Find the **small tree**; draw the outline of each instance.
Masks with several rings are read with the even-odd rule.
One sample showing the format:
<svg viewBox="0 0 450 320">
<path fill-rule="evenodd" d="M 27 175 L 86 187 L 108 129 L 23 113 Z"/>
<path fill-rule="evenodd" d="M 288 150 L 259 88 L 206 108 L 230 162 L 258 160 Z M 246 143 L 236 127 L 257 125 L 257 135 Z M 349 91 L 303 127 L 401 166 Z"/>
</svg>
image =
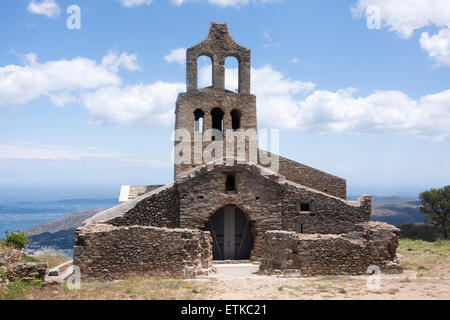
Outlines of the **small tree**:
<svg viewBox="0 0 450 320">
<path fill-rule="evenodd" d="M 450 225 L 449 221 L 450 211 L 450 185 L 449 185 L 439 189 L 432 189 L 428 191 L 422 192 L 419 196 L 420 201 L 421 199 L 421 204 L 418 208 L 422 213 L 430 219 L 432 223 L 441 227 L 445 239 L 448 239 L 448 230 Z"/>
<path fill-rule="evenodd" d="M 19 230 L 9 233 L 6 229 L 5 231 L 5 236 L 0 241 L 0 243 L 4 244 L 5 246 L 13 248 L 18 250 L 22 250 L 30 241 L 29 236 L 26 232 L 20 231 Z"/>
</svg>

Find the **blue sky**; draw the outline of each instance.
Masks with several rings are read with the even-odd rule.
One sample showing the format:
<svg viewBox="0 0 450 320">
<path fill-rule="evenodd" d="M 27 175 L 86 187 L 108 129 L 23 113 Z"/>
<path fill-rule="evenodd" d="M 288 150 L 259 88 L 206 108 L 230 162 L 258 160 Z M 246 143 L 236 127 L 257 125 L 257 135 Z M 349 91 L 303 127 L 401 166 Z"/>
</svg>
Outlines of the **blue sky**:
<svg viewBox="0 0 450 320">
<path fill-rule="evenodd" d="M 181 58 L 185 49 L 205 39 L 211 21 L 227 22 L 232 36 L 240 44 L 252 50 L 252 88 L 257 97 L 259 128 L 280 128 L 280 153 L 292 159 L 345 178 L 351 193 L 399 193 L 406 189 L 415 191 L 450 184 L 450 6 L 447 0 L 430 2 L 417 0 L 404 9 L 401 0 L 349 0 L 345 1 L 319 0 L 288 1 L 200 0 L 195 1 L 145 0 L 4 0 L 0 5 L 0 184 L 60 184 L 118 186 L 125 184 L 162 184 L 172 181 L 173 169 L 171 159 L 174 103 L 177 92 L 185 90 L 185 66 Z M 67 7 L 77 5 L 81 10 L 81 30 L 71 30 L 66 27 Z M 227 67 L 232 87 L 236 66 L 231 62 Z M 201 66 L 200 83 L 208 70 L 206 66 Z"/>
</svg>

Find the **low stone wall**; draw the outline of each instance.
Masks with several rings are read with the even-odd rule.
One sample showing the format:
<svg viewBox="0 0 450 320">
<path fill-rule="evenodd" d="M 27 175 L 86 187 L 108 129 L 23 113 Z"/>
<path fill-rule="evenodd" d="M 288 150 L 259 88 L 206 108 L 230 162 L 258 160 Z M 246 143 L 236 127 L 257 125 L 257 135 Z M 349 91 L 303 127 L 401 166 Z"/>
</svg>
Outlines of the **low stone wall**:
<svg viewBox="0 0 450 320">
<path fill-rule="evenodd" d="M 26 262 L 22 262 L 22 251 L 11 248 L 5 247 L 0 247 L 0 285 L 5 285 L 9 280 L 14 282 L 17 277 L 23 280 L 45 279 L 44 278 L 47 272 L 48 267 L 47 263 Z"/>
<path fill-rule="evenodd" d="M 106 280 L 119 279 L 135 275 L 153 275 L 183 277 L 187 267 L 191 274 L 207 274 L 213 271 L 212 264 L 212 253 L 211 238 L 208 232 L 186 229 L 173 229 L 143 226 L 119 227 L 100 223 L 98 224 L 90 224 L 77 229 L 77 241 L 74 248 L 74 265 L 80 268 L 82 279 L 102 279 Z"/>
<path fill-rule="evenodd" d="M 30 280 L 39 279 L 44 280 L 48 267 L 48 263 L 42 263 L 31 262 L 27 263 L 17 264 L 11 271 L 8 275 L 8 278 L 13 281 L 15 278 L 19 278 L 23 280 Z"/>
<path fill-rule="evenodd" d="M 403 271 L 396 256 L 396 250 L 398 246 L 398 228 L 384 223 L 369 222 L 356 225 L 353 232 L 342 234 L 299 234 L 294 232 L 280 231 L 269 231 L 264 236 L 265 248 L 259 271 L 264 274 L 270 274 L 297 271 L 303 276 L 352 274 L 353 275 L 366 274 L 367 268 L 372 265 L 378 266 L 383 273 L 397 273 Z"/>
</svg>

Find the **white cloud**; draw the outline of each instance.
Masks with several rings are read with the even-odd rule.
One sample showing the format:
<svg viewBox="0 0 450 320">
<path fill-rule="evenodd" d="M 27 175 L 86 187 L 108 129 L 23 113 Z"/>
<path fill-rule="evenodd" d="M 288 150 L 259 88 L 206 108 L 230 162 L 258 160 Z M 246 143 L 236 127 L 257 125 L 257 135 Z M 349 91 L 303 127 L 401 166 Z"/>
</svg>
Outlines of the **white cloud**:
<svg viewBox="0 0 450 320">
<path fill-rule="evenodd" d="M 280 48 L 280 44 L 281 43 L 272 41 L 270 34 L 268 32 L 264 32 L 263 35 L 266 40 L 268 40 L 268 42 L 263 45 L 263 48 L 276 47 L 274 48 L 278 49 Z"/>
<path fill-rule="evenodd" d="M 138 59 L 136 54 L 128 54 L 126 51 L 119 55 L 116 50 L 110 50 L 106 56 L 102 60 L 102 66 L 115 73 L 117 73 L 120 67 L 122 67 L 130 71 L 137 71 L 141 70 L 140 66 L 138 65 L 137 60 Z"/>
<path fill-rule="evenodd" d="M 357 96 L 357 90 L 353 88 L 341 89 L 335 92 L 320 90 L 313 91 L 316 86 L 312 83 L 289 79 L 268 65 L 258 69 L 252 68 L 252 92 L 257 95 L 258 118 L 261 126 L 323 133 L 327 132 L 336 133 L 367 133 L 380 134 L 392 132 L 404 132 L 415 136 L 432 138 L 437 140 L 450 139 L 450 127 L 447 122 L 450 117 L 450 90 L 425 96 L 417 100 L 412 99 L 407 95 L 398 91 L 378 91 L 366 97 Z M 226 69 L 226 76 L 228 89 L 233 91 L 237 90 L 238 76 L 238 69 Z M 200 87 L 206 85 L 211 75 L 211 66 L 200 69 L 199 78 Z"/>
<path fill-rule="evenodd" d="M 280 72 L 276 71 L 269 64 L 258 69 L 252 67 L 251 72 L 251 82 L 252 92 L 258 96 L 263 95 L 294 95 L 314 90 L 315 84 L 308 82 L 304 82 L 287 78 Z M 238 87 L 238 68 L 232 69 L 226 68 L 225 78 L 227 85 L 228 83 L 227 90 L 236 91 Z M 210 81 L 212 72 L 210 65 L 200 69 L 199 76 L 199 86 L 202 87 L 207 86 Z"/>
<path fill-rule="evenodd" d="M 64 107 L 66 104 L 76 102 L 78 101 L 77 97 L 76 97 L 69 92 L 65 91 L 63 91 L 63 92 L 55 94 L 49 94 L 49 98 L 53 104 L 59 107 Z"/>
<path fill-rule="evenodd" d="M 149 5 L 154 1 L 152 0 L 118 0 L 124 7 L 128 7 L 128 8 L 132 7 L 136 7 L 145 4 L 145 5 Z"/>
<path fill-rule="evenodd" d="M 441 29 L 437 35 L 429 36 L 428 32 L 421 33 L 420 41 L 421 47 L 427 51 L 430 57 L 436 61 L 437 65 L 450 66 L 450 28 L 444 28 L 446 29 Z"/>
<path fill-rule="evenodd" d="M 414 31 L 429 26 L 435 26 L 441 29 L 438 34 L 430 37 L 427 33 L 422 33 L 420 41 L 421 45 L 436 62 L 441 65 L 448 65 L 448 58 L 450 55 L 450 32 L 447 31 L 450 26 L 450 1 L 446 0 L 357 0 L 359 1 L 350 9 L 355 17 L 365 17 L 369 28 L 378 29 L 384 27 L 388 28 L 390 31 L 395 32 L 403 39 L 408 39 L 413 35 Z"/>
<path fill-rule="evenodd" d="M 389 30 L 395 32 L 401 37 L 406 39 L 410 37 L 415 30 L 431 25 L 435 25 L 439 27 L 444 27 L 450 25 L 450 1 L 446 0 L 358 0 L 351 10 L 355 17 L 359 17 L 366 16 L 367 20 L 369 18 L 367 8 L 378 8 L 381 21 L 381 26 L 389 28 Z"/>
<path fill-rule="evenodd" d="M 258 116 L 261 126 L 317 132 L 383 133 L 390 132 L 401 132 L 421 137 L 429 137 L 437 140 L 450 139 L 450 127 L 447 122 L 450 117 L 450 90 L 424 96 L 418 99 L 413 99 L 400 91 L 377 91 L 365 97 L 358 95 L 356 89 L 348 88 L 335 91 L 316 90 L 313 83 L 290 79 L 269 65 L 259 68 L 252 68 L 252 92 L 257 95 Z M 100 64 L 85 58 L 78 58 L 40 63 L 34 53 L 23 56 L 25 66 L 8 65 L 0 68 L 0 105 L 24 104 L 43 95 L 48 96 L 55 105 L 62 106 L 70 102 L 78 102 L 88 111 L 93 123 L 119 125 L 151 125 L 156 124 L 169 125 L 173 123 L 174 117 L 173 111 L 178 93 L 185 90 L 185 83 L 158 82 L 151 84 L 142 84 L 121 86 L 122 81 L 116 72 L 121 66 L 133 71 L 138 68 L 135 57 L 126 53 L 121 55 L 109 52 Z M 235 92 L 238 86 L 238 68 L 226 69 L 226 88 Z M 199 68 L 199 85 L 203 86 L 211 80 L 211 65 Z M 11 153 L 12 148 L 3 146 L 2 151 Z M 42 153 L 32 151 L 38 155 Z"/>
<path fill-rule="evenodd" d="M 220 7 L 238 7 L 246 5 L 250 3 L 262 4 L 275 2 L 279 2 L 281 0 L 207 0 L 208 3 L 219 6 Z M 202 0 L 171 0 L 172 3 L 178 6 L 180 6 L 188 2 L 198 2 Z"/>
<path fill-rule="evenodd" d="M 57 3 L 53 0 L 45 0 L 38 2 L 36 0 L 32 0 L 28 5 L 27 10 L 31 13 L 42 15 L 46 16 L 50 18 L 55 18 L 60 15 L 61 10 Z"/>
<path fill-rule="evenodd" d="M 252 81 L 253 91 L 258 95 L 294 95 L 307 92 L 313 90 L 316 85 L 310 82 L 305 82 L 297 80 L 292 80 L 285 77 L 282 73 L 275 70 L 269 65 L 267 65 L 259 69 L 252 68 Z"/>
<path fill-rule="evenodd" d="M 172 3 L 177 6 L 181 6 L 182 4 L 186 2 L 186 0 L 171 0 Z"/>
<path fill-rule="evenodd" d="M 263 4 L 282 1 L 280 0 L 170 0 L 170 2 L 176 6 L 181 6 L 189 2 L 200 2 L 202 1 L 207 2 L 213 5 L 216 5 L 220 7 L 234 7 L 238 8 L 247 4 L 252 3 L 259 4 Z M 131 8 L 132 7 L 137 7 L 143 5 L 150 5 L 154 0 L 117 0 L 125 7 Z"/>
<path fill-rule="evenodd" d="M 174 109 L 177 96 L 178 93 L 185 90 L 185 83 L 180 83 L 157 82 L 149 85 L 141 84 L 123 87 L 123 88 L 117 86 L 101 88 L 96 91 L 83 96 L 83 103 L 93 120 L 94 124 L 133 125 L 163 124 L 167 125 L 172 123 L 174 118 Z"/>
<path fill-rule="evenodd" d="M 0 160 L 33 160 L 56 161 L 80 161 L 84 160 L 93 161 L 110 161 L 124 163 L 129 163 L 146 167 L 162 168 L 171 166 L 171 162 L 154 159 L 149 160 L 143 159 L 131 158 L 117 154 L 106 153 L 102 153 L 99 148 L 92 147 L 86 148 L 89 152 L 77 150 L 64 146 L 59 146 L 45 145 L 26 142 L 15 142 L 17 143 L 0 144 Z"/>
<path fill-rule="evenodd" d="M 353 87 L 334 92 L 318 90 L 304 99 L 296 99 L 291 96 L 280 96 L 278 100 L 273 98 L 265 101 L 260 105 L 264 111 L 266 118 L 261 119 L 268 124 L 275 119 L 282 120 L 277 122 L 284 128 L 315 132 L 323 132 L 378 133 L 403 132 L 422 137 L 429 137 L 437 140 L 450 139 L 450 128 L 447 123 L 450 116 L 450 90 L 431 95 L 424 96 L 418 100 L 412 99 L 402 92 L 396 91 L 378 91 L 366 97 L 357 96 L 357 91 Z"/>
<path fill-rule="evenodd" d="M 165 62 L 171 63 L 175 62 L 181 64 L 181 65 L 185 64 L 186 56 L 186 49 L 184 48 L 177 48 L 179 49 L 174 49 L 167 55 L 163 58 L 167 61 Z"/>
<path fill-rule="evenodd" d="M 12 144 L 0 144 L 0 159 L 3 160 L 76 160 L 102 158 L 119 158 L 119 156 L 115 154 L 106 154 L 77 151 L 72 150 L 66 147 L 56 146 L 41 145 L 30 143 L 16 143 Z"/>
<path fill-rule="evenodd" d="M 68 102 L 74 102 L 73 92 L 88 89 L 95 89 L 100 87 L 120 85 L 122 80 L 117 74 L 119 67 L 123 67 L 129 70 L 136 70 L 140 68 L 136 63 L 136 56 L 125 53 L 119 55 L 115 54 L 110 51 L 103 59 L 101 65 L 87 58 L 79 57 L 69 60 L 64 60 L 50 61 L 43 63 L 39 63 L 36 54 L 32 53 L 23 56 L 24 66 L 14 65 L 7 65 L 0 68 L 0 106 L 22 105 L 42 96 L 48 96 L 56 105 L 61 106 Z"/>
</svg>

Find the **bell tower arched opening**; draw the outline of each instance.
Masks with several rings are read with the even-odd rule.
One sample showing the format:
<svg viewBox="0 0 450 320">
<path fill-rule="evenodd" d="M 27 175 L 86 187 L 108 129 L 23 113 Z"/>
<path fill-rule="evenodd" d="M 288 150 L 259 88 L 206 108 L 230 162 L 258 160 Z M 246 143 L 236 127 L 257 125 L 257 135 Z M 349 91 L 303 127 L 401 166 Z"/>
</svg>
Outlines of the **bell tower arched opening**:
<svg viewBox="0 0 450 320">
<path fill-rule="evenodd" d="M 230 112 L 232 123 L 232 127 L 233 131 L 240 129 L 241 125 L 241 114 L 238 109 L 235 109 Z"/>
<path fill-rule="evenodd" d="M 203 132 L 204 130 L 204 112 L 200 109 L 196 109 L 194 112 L 194 118 L 195 128 L 195 132 Z"/>
<path fill-rule="evenodd" d="M 224 84 L 225 90 L 231 91 L 234 92 L 238 92 L 239 90 L 239 62 L 237 58 L 233 56 L 228 56 L 225 60 L 225 75 Z"/>
<path fill-rule="evenodd" d="M 213 85 L 213 59 L 209 56 L 205 55 L 201 55 L 197 58 L 198 72 L 197 70 L 198 78 L 197 82 L 200 88 L 205 88 L 212 87 Z"/>
<path fill-rule="evenodd" d="M 221 140 L 222 135 L 224 130 L 224 112 L 219 108 L 215 108 L 211 111 L 212 123 L 212 129 L 217 131 L 213 133 L 212 141 L 213 140 Z M 216 135 L 218 134 L 219 136 Z"/>
</svg>

